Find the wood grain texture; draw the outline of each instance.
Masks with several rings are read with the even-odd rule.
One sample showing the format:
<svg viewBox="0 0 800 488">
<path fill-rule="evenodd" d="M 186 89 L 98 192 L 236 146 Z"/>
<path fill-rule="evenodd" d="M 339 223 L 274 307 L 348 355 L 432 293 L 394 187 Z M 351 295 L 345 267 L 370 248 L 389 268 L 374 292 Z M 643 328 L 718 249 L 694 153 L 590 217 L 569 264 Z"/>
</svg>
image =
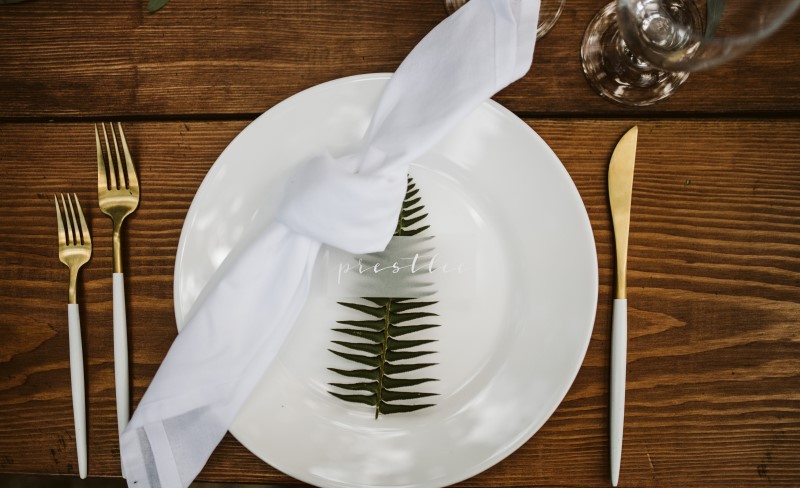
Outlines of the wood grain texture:
<svg viewBox="0 0 800 488">
<path fill-rule="evenodd" d="M 40 0 L 0 7 L 0 118 L 103 117 L 190 114 L 256 114 L 304 88 L 339 77 L 366 73 L 394 71 L 411 48 L 445 16 L 442 0 L 312 0 L 295 3 L 281 0 L 206 0 L 174 1 L 156 14 L 146 14 L 141 0 L 85 0 Z M 795 114 L 800 110 L 800 88 L 795 67 L 800 40 L 800 18 L 793 19 L 779 33 L 736 62 L 694 76 L 672 99 L 637 113 L 759 113 L 767 111 Z M 516 112 L 530 114 L 621 114 L 627 111 L 600 99 L 589 87 L 582 74 L 578 53 L 585 26 L 607 0 L 569 0 L 557 25 L 537 46 L 532 72 L 498 96 L 498 100 Z"/>
<path fill-rule="evenodd" d="M 640 128 L 630 239 L 628 389 L 621 486 L 797 486 L 800 482 L 800 135 L 800 122 L 793 120 L 586 120 L 542 119 L 529 122 L 560 157 L 580 191 L 591 220 L 599 256 L 600 294 L 594 333 L 582 369 L 562 405 L 533 438 L 500 464 L 459 485 L 465 487 L 608 486 L 608 367 L 613 250 L 606 190 L 607 162 L 617 138 L 634 123 Z M 0 473 L 75 473 L 66 323 L 66 268 L 57 261 L 52 193 L 76 191 L 84 203 L 95 243 L 94 257 L 81 274 L 80 295 L 87 373 L 90 476 L 117 476 L 119 471 L 114 398 L 111 303 L 111 222 L 96 207 L 94 147 L 91 123 L 0 123 L 0 322 L 3 332 L 0 362 Z M 176 334 L 172 303 L 172 272 L 181 227 L 194 193 L 216 157 L 248 121 L 132 122 L 125 127 L 142 182 L 142 204 L 127 224 L 126 269 L 133 402 L 139 401 Z M 204 480 L 297 484 L 292 479 L 265 465 L 228 435 L 198 478 Z"/>
</svg>

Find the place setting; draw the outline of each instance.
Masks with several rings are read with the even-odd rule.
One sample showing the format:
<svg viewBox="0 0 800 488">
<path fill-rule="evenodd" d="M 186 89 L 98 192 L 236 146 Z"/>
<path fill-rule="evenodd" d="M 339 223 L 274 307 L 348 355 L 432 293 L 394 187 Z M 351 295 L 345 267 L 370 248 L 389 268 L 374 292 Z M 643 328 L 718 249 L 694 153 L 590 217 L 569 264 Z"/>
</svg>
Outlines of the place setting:
<svg viewBox="0 0 800 488">
<path fill-rule="evenodd" d="M 535 43 L 557 25 L 565 0 L 447 0 L 447 16 L 414 47 L 394 73 L 366 73 L 334 79 L 303 90 L 274 105 L 246 125 L 221 152 L 192 197 L 177 244 L 172 287 L 177 337 L 140 399 L 131 401 L 125 278 L 137 273 L 123 269 L 123 223 L 140 205 L 137 147 L 126 140 L 123 123 L 97 123 L 87 135 L 96 145 L 97 208 L 91 210 L 84 195 L 69 187 L 55 196 L 59 260 L 69 268 L 68 322 L 70 379 L 79 477 L 86 478 L 92 458 L 87 437 L 86 369 L 77 292 L 80 270 L 97 250 L 86 216 L 98 209 L 111 219 L 113 365 L 121 473 L 129 487 L 186 487 L 194 481 L 227 432 L 262 461 L 297 480 L 319 487 L 445 487 L 468 479 L 501 462 L 535 436 L 564 400 L 584 364 L 601 307 L 610 308 L 607 455 L 610 484 L 619 484 L 623 450 L 628 330 L 628 252 L 636 186 L 637 148 L 657 142 L 641 123 L 628 126 L 613 143 L 604 186 L 613 237 L 613 291 L 603 292 L 595 231 L 582 195 L 560 158 L 526 121 L 491 98 L 524 76 L 536 77 Z M 756 24 L 737 3 L 617 0 L 603 9 L 587 27 L 579 57 L 588 83 L 601 97 L 618 105 L 648 106 L 666 99 L 694 71 L 727 62 L 773 32 L 798 8 L 798 2 L 745 2 L 766 21 Z M 128 246 L 148 245 L 130 235 Z"/>
</svg>

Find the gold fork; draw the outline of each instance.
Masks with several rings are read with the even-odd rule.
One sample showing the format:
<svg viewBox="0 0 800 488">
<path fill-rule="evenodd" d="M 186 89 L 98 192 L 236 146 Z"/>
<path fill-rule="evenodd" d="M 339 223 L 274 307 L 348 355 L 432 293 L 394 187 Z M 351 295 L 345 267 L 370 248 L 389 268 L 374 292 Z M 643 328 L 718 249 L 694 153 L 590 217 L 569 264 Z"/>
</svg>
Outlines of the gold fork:
<svg viewBox="0 0 800 488">
<path fill-rule="evenodd" d="M 61 193 L 61 202 L 64 210 L 63 217 L 59 206 L 58 198 L 54 196 L 57 217 L 59 252 L 59 258 L 69 269 L 68 324 L 71 382 L 76 443 L 80 478 L 87 478 L 87 454 L 84 371 L 79 309 L 76 295 L 78 270 L 91 258 L 92 246 L 90 234 L 77 195 L 74 195 L 74 205 L 71 197 L 67 194 L 67 200 Z M 75 208 L 77 208 L 77 221 Z"/>
<path fill-rule="evenodd" d="M 107 170 L 99 132 L 95 124 L 98 168 L 98 201 L 101 211 L 113 219 L 112 243 L 113 247 L 113 325 L 116 397 L 119 434 L 123 432 L 129 420 L 129 392 L 127 334 L 124 284 L 121 254 L 121 229 L 124 219 L 137 208 L 139 201 L 139 184 L 122 126 L 118 123 L 119 136 L 124 156 L 124 165 L 121 157 L 113 124 L 109 124 L 114 150 L 113 157 L 105 124 L 101 124 L 108 163 Z"/>
</svg>

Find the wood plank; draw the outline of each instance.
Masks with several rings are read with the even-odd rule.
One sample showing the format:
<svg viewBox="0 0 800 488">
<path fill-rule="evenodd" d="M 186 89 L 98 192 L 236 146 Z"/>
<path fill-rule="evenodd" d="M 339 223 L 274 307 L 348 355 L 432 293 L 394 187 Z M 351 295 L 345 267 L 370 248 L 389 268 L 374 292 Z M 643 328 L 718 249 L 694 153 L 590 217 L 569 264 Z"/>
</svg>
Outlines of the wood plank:
<svg viewBox="0 0 800 488">
<path fill-rule="evenodd" d="M 750 486 L 760 484 L 798 486 L 800 477 L 800 347 L 800 179 L 800 120 L 590 120 L 536 119 L 529 122 L 555 150 L 574 179 L 590 215 L 599 255 L 600 297 L 594 333 L 584 364 L 564 402 L 535 437 L 503 462 L 459 486 L 476 487 L 551 485 L 608 486 L 607 391 L 613 250 L 605 188 L 607 162 L 616 140 L 630 125 L 639 124 L 640 142 L 634 189 L 629 276 L 630 326 L 627 415 L 621 480 L 630 486 Z M 119 475 L 113 380 L 110 221 L 96 209 L 93 134 L 89 123 L 0 123 L 0 319 L 5 337 L 0 352 L 0 473 L 75 474 L 65 310 L 66 270 L 57 260 L 51 194 L 61 191 L 77 191 L 87 209 L 95 243 L 95 255 L 82 273 L 80 299 L 83 316 L 89 414 L 90 476 Z M 128 223 L 126 262 L 133 401 L 140 399 L 176 334 L 172 305 L 172 272 L 181 226 L 193 195 L 214 159 L 248 121 L 174 122 L 130 122 L 125 130 L 137 161 L 143 189 L 141 206 Z M 198 478 L 202 480 L 293 483 L 290 478 L 267 466 L 228 435 Z"/>
<path fill-rule="evenodd" d="M 355 74 L 394 71 L 411 48 L 445 16 L 441 0 L 317 0 L 293 3 L 278 0 L 174 1 L 156 14 L 146 14 L 141 0 L 88 1 L 52 0 L 1 6 L 0 15 L 0 119 L 24 118 L 138 116 L 189 114 L 257 114 L 301 90 L 325 81 Z M 675 97 L 650 109 L 628 110 L 601 100 L 588 86 L 581 71 L 578 54 L 584 28 L 606 0 L 570 0 L 554 29 L 538 45 L 532 72 L 497 97 L 513 111 L 529 114 L 583 114 L 706 113 L 755 113 L 768 111 L 796 114 L 800 108 L 800 86 L 794 54 L 800 44 L 800 18 L 795 18 L 775 36 L 735 63 L 693 75 Z"/>
</svg>

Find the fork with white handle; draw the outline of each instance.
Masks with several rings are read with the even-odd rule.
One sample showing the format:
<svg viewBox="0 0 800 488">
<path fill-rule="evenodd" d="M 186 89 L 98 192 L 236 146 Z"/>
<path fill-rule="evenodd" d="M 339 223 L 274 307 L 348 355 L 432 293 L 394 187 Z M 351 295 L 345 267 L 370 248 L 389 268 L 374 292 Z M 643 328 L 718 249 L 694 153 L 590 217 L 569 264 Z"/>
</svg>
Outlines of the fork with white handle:
<svg viewBox="0 0 800 488">
<path fill-rule="evenodd" d="M 121 435 L 130 419 L 127 332 L 124 284 L 124 276 L 122 270 L 121 245 L 121 229 L 123 220 L 137 208 L 139 201 L 139 185 L 133 162 L 121 124 L 117 123 L 117 127 L 124 156 L 124 165 L 113 124 L 109 124 L 114 151 L 113 155 L 105 124 L 101 124 L 108 163 L 107 168 L 97 124 L 95 128 L 98 169 L 98 203 L 101 211 L 112 218 L 113 222 L 112 244 L 113 248 L 113 324 L 115 376 L 118 429 Z"/>
<path fill-rule="evenodd" d="M 63 193 L 60 200 L 63 207 L 63 216 L 59 206 L 58 198 L 54 197 L 57 217 L 59 252 L 59 258 L 69 269 L 68 322 L 68 329 L 70 356 L 70 366 L 73 407 L 79 474 L 82 479 L 86 478 L 88 469 L 84 370 L 79 308 L 77 302 L 77 277 L 80 267 L 90 260 L 92 249 L 91 236 L 76 194 L 73 199 L 69 194 L 65 200 Z"/>
</svg>

